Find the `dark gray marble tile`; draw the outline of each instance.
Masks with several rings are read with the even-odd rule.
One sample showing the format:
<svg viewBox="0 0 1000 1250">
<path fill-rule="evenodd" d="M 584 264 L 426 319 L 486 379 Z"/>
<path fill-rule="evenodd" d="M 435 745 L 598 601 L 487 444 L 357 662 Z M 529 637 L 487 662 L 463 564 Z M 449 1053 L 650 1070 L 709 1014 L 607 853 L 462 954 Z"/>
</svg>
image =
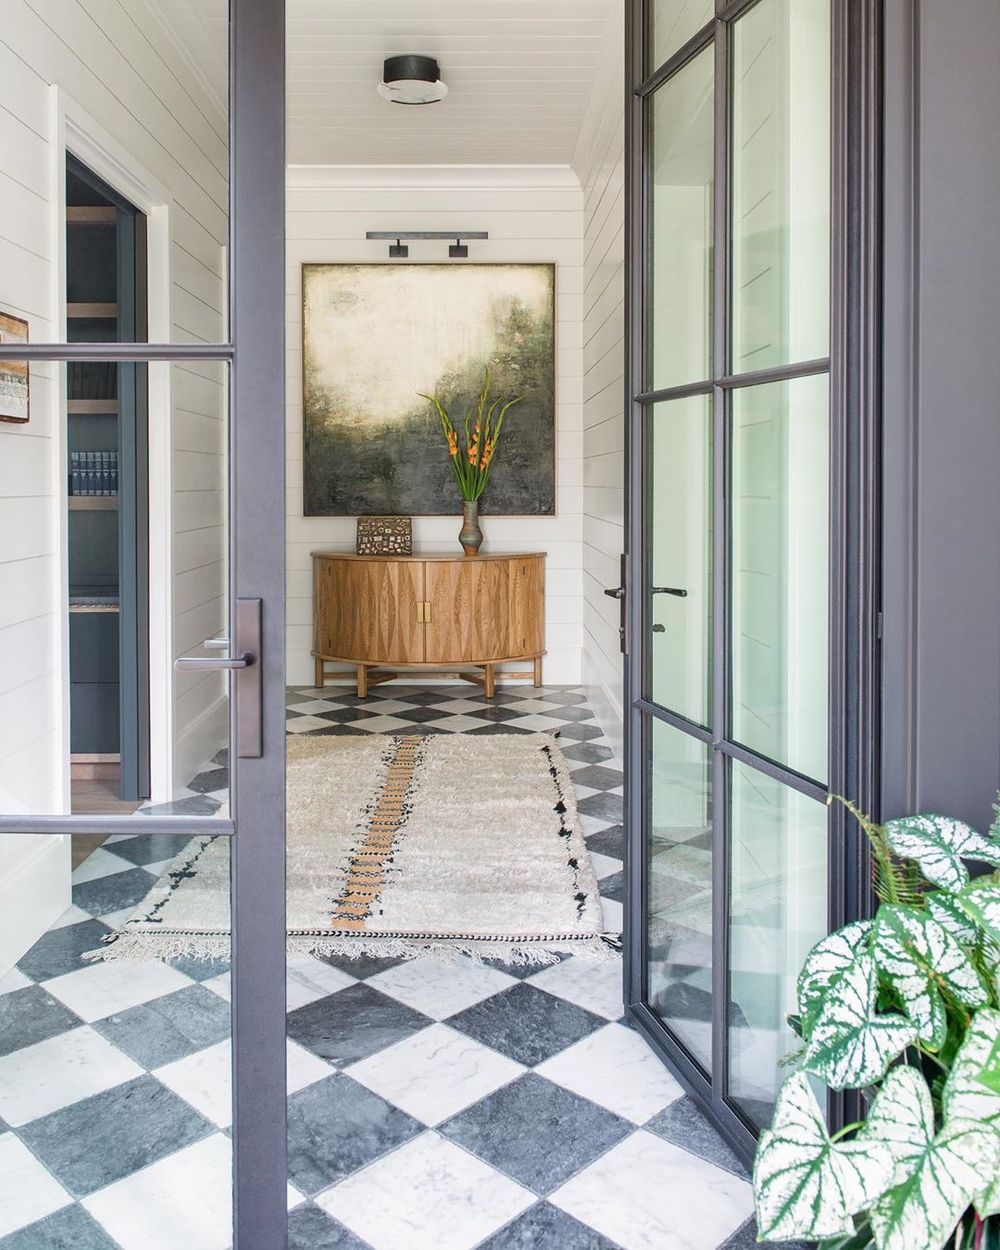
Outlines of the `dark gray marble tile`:
<svg viewBox="0 0 1000 1250">
<path fill-rule="evenodd" d="M 388 958 L 363 955 L 352 957 L 344 955 L 319 955 L 315 957 L 359 980 L 364 980 L 398 965 L 405 961 L 395 958 Z"/>
<path fill-rule="evenodd" d="M 365 983 L 361 982 L 288 1013 L 288 1036 L 327 1061 L 339 1066 L 364 1058 L 419 1031 L 433 1022 L 428 1017 L 387 996 Z"/>
<path fill-rule="evenodd" d="M 610 747 L 589 742 L 583 742 L 567 745 L 562 748 L 564 756 L 569 760 L 591 764 L 599 763 L 613 758 L 613 753 Z"/>
<path fill-rule="evenodd" d="M 482 736 L 488 734 L 527 734 L 534 731 L 519 726 L 515 726 L 507 723 L 483 724 L 475 729 L 466 731 L 468 734 Z"/>
<path fill-rule="evenodd" d="M 199 985 L 192 985 L 97 1022 L 92 1026 L 117 1047 L 148 1069 L 159 1067 L 228 1038 L 231 1030 L 229 1004 L 218 995 Z"/>
<path fill-rule="evenodd" d="M 104 846 L 109 852 L 138 866 L 165 861 L 177 855 L 191 842 L 191 838 L 185 835 L 154 834 L 146 836 L 139 836 Z"/>
<path fill-rule="evenodd" d="M 36 981 L 43 981 L 92 965 L 82 959 L 83 953 L 100 947 L 104 936 L 112 930 L 96 918 L 49 931 L 43 935 L 18 963 L 19 970 Z"/>
<path fill-rule="evenodd" d="M 599 726 L 591 722 L 582 722 L 574 724 L 565 724 L 559 731 L 560 738 L 566 740 L 571 739 L 580 742 L 585 742 L 597 738 L 603 737 L 603 733 Z"/>
<path fill-rule="evenodd" d="M 0 1055 L 5 1055 L 47 1039 L 78 1026 L 81 1020 L 36 984 L 0 996 Z"/>
<path fill-rule="evenodd" d="M 557 716 L 567 724 L 590 721 L 594 721 L 594 711 L 585 703 L 576 706 L 570 705 L 554 706 L 546 715 Z"/>
<path fill-rule="evenodd" d="M 499 724 L 516 718 L 524 714 L 514 704 L 503 706 L 491 706 L 487 704 L 465 713 L 471 719 L 493 724 Z"/>
<path fill-rule="evenodd" d="M 574 784 L 600 791 L 610 790 L 623 785 L 623 771 L 600 764 L 592 764 L 573 771 L 572 778 Z"/>
<path fill-rule="evenodd" d="M 547 1202 L 540 1202 L 514 1221 L 480 1244 L 477 1250 L 621 1250 L 618 1245 Z"/>
<path fill-rule="evenodd" d="M 223 958 L 198 958 L 187 956 L 168 961 L 170 966 L 183 973 L 196 981 L 204 981 L 230 971 L 231 967 L 230 960 Z"/>
<path fill-rule="evenodd" d="M 700 1111 L 690 1097 L 685 1096 L 671 1104 L 645 1125 L 645 1129 L 678 1146 L 716 1165 L 745 1179 L 749 1177 L 747 1170 Z"/>
<path fill-rule="evenodd" d="M 73 1204 L 0 1240 L 0 1250 L 118 1250 L 118 1245 L 83 1208 Z"/>
<path fill-rule="evenodd" d="M 423 1125 L 343 1074 L 336 1074 L 311 1085 L 291 1096 L 288 1101 L 289 1180 L 303 1192 L 311 1197 L 425 1130 Z"/>
<path fill-rule="evenodd" d="M 549 1193 L 633 1131 L 633 1126 L 610 1112 L 531 1072 L 445 1122 L 439 1132 L 542 1196 Z"/>
<path fill-rule="evenodd" d="M 449 1026 L 529 1067 L 533 1067 L 604 1025 L 606 1021 L 579 1007 L 522 982 L 459 1013 L 448 1020 Z"/>
<path fill-rule="evenodd" d="M 112 874 L 74 885 L 72 889 L 72 898 L 75 905 L 94 916 L 101 916 L 128 908 L 134 908 L 141 902 L 157 879 L 155 875 L 140 867 L 136 867 Z"/>
<path fill-rule="evenodd" d="M 32 1151 L 74 1196 L 81 1197 L 143 1168 L 214 1131 L 212 1125 L 166 1087 L 147 1074 L 34 1121 L 20 1129 L 18 1133 Z"/>
<path fill-rule="evenodd" d="M 550 688 L 545 692 L 544 701 L 557 706 L 574 706 L 587 704 L 587 697 L 584 691 L 577 689 L 560 690 Z"/>
<path fill-rule="evenodd" d="M 618 871 L 601 878 L 599 882 L 599 890 L 602 897 L 624 903 L 625 893 L 625 880 L 623 871 Z"/>
<path fill-rule="evenodd" d="M 519 980 L 527 980 L 541 970 L 541 966 L 537 964 L 514 964 L 493 958 L 483 957 L 483 963 L 496 968 Z M 566 953 L 557 953 L 557 958 L 555 962 L 561 962 L 573 956 Z"/>
<path fill-rule="evenodd" d="M 212 815 L 219 810 L 220 803 L 206 795 L 198 794 L 159 804 L 147 805 L 138 809 L 137 815 L 148 816 L 177 815 Z"/>
<path fill-rule="evenodd" d="M 755 1220 L 752 1218 L 743 1225 L 721 1246 L 718 1250 L 812 1250 L 807 1243 L 799 1242 L 761 1242 L 757 1240 L 757 1229 Z"/>
<path fill-rule="evenodd" d="M 622 819 L 622 800 L 621 796 L 603 792 L 587 796 L 577 801 L 577 808 L 580 814 L 605 820 L 611 823 L 620 823 Z"/>
<path fill-rule="evenodd" d="M 605 829 L 586 837 L 586 846 L 589 851 L 622 860 L 624 856 L 625 840 L 623 826 L 619 824 L 614 824 Z"/>
<path fill-rule="evenodd" d="M 332 710 L 309 714 L 319 719 L 327 721 L 333 724 L 340 724 L 349 722 L 354 723 L 362 722 L 366 719 L 377 717 L 380 713 L 357 707 L 351 707 L 345 708 L 341 707 Z"/>
<path fill-rule="evenodd" d="M 229 772 L 228 767 L 216 767 L 200 773 L 187 783 L 187 788 L 201 794 L 205 794 L 227 790 L 229 786 Z"/>
<path fill-rule="evenodd" d="M 348 1229 L 316 1206 L 309 1204 L 297 1208 L 288 1215 L 288 1239 L 287 1250 L 371 1250 L 369 1244 L 361 1240 Z"/>
</svg>

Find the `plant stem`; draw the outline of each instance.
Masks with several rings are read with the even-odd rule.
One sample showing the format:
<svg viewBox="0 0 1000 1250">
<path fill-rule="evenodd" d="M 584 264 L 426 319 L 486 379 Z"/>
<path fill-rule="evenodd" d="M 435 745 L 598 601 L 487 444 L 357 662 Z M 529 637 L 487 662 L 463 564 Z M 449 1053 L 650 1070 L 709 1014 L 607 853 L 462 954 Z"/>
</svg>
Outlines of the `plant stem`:
<svg viewBox="0 0 1000 1250">
<path fill-rule="evenodd" d="M 851 1123 L 843 1127 L 831 1136 L 831 1142 L 837 1142 L 850 1132 L 855 1131 L 863 1127 L 866 1121 L 863 1120 Z"/>
</svg>

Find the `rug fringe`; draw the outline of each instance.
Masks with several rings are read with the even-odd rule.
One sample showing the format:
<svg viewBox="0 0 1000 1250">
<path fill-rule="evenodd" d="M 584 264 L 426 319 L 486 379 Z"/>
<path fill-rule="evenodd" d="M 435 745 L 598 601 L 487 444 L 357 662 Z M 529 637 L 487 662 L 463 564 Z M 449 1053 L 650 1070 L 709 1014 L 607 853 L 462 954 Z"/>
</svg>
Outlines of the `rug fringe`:
<svg viewBox="0 0 1000 1250">
<path fill-rule="evenodd" d="M 416 939 L 395 937 L 355 936 L 289 935 L 286 947 L 289 958 L 308 955 L 353 958 L 385 958 L 408 959 L 428 957 L 451 963 L 465 956 L 480 964 L 489 961 L 521 966 L 545 966 L 558 963 L 563 956 L 570 955 L 593 962 L 610 962 L 620 959 L 620 940 L 617 935 L 607 934 L 569 942 L 547 944 L 456 939 Z M 83 953 L 82 959 L 89 961 L 170 961 L 183 958 L 200 960 L 229 959 L 230 939 L 228 934 L 213 934 L 121 932 L 97 949 Z"/>
</svg>

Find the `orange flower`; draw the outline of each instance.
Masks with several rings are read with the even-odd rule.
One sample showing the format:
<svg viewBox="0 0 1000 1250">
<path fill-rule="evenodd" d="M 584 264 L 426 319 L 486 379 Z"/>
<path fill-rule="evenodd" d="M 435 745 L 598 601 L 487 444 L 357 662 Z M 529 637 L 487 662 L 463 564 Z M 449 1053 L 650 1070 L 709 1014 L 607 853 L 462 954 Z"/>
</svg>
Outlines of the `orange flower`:
<svg viewBox="0 0 1000 1250">
<path fill-rule="evenodd" d="M 453 458 L 457 457 L 458 449 L 457 437 L 453 432 L 449 432 L 447 436 L 449 455 Z"/>
</svg>

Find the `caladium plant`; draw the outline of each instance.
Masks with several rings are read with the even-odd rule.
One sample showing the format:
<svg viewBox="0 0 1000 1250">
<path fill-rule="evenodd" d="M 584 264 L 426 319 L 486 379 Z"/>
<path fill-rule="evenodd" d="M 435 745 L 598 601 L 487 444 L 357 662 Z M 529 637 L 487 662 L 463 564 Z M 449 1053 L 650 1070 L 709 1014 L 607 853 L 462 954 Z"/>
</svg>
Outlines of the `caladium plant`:
<svg viewBox="0 0 1000 1250">
<path fill-rule="evenodd" d="M 797 984 L 798 1012 L 788 1020 L 803 1043 L 793 1071 L 778 1094 L 772 1126 L 760 1135 L 753 1174 L 759 1240 L 808 1239 L 828 1250 L 1000 1250 L 1000 813 L 986 837 L 949 816 L 919 815 L 876 825 L 847 803 L 871 841 L 879 907 L 873 919 L 856 921 L 817 943 L 805 961 Z M 860 1089 L 867 1118 L 830 1136 L 816 1091 L 822 1081 L 833 1090 Z M 969 863 L 995 870 L 975 877 Z"/>
</svg>

